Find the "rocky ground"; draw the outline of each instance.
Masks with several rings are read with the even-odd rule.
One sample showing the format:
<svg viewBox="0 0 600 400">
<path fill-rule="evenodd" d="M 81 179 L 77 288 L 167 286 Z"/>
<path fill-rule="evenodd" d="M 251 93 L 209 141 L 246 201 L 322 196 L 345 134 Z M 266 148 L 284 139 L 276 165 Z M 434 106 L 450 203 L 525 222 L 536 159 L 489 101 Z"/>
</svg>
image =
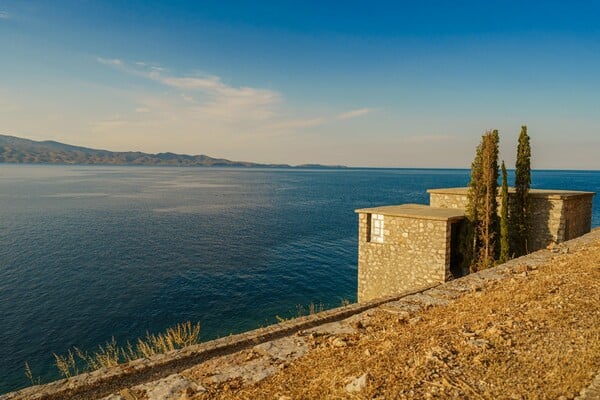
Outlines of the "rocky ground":
<svg viewBox="0 0 600 400">
<path fill-rule="evenodd" d="M 251 349 L 214 359 L 164 379 L 120 391 L 107 399 L 339 399 L 470 398 L 477 399 L 600 399 L 600 240 L 573 246 L 559 246 L 552 252 L 545 251 L 538 257 L 531 255 L 525 263 L 515 260 L 505 267 L 486 271 L 362 313 L 341 322 L 328 324 L 287 337 L 258 345 Z"/>
</svg>

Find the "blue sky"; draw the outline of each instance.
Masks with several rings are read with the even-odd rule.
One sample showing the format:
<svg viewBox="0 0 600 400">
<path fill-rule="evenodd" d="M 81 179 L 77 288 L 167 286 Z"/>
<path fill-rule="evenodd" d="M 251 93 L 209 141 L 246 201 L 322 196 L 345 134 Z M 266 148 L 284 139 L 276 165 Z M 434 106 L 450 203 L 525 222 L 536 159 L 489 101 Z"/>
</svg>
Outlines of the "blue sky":
<svg viewBox="0 0 600 400">
<path fill-rule="evenodd" d="M 598 1 L 560 2 L 497 2 L 493 1 L 413 2 L 328 2 L 40 1 L 0 1 L 0 132 L 34 139 L 51 139 L 74 144 L 114 150 L 170 151 L 274 163 L 315 163 L 396 167 L 468 167 L 482 132 L 494 128 L 500 129 L 502 158 L 513 165 L 516 140 L 522 124 L 528 125 L 533 147 L 533 165 L 537 168 L 600 169 L 600 30 Z"/>
</svg>

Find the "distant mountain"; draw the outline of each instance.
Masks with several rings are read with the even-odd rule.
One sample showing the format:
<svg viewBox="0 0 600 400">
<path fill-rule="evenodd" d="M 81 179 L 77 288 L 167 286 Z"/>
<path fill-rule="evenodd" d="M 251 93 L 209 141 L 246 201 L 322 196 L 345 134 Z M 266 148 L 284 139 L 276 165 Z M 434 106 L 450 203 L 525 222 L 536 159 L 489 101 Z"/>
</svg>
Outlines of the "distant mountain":
<svg viewBox="0 0 600 400">
<path fill-rule="evenodd" d="M 65 144 L 54 141 L 36 141 L 5 135 L 0 135 L 0 163 L 67 164 L 92 164 L 115 165 L 153 165 L 223 167 L 275 167 L 292 168 L 286 164 L 263 164 L 230 160 L 210 157 L 205 155 L 190 155 L 170 153 L 164 153 L 152 154 L 140 152 L 115 152 L 104 150 L 93 149 Z M 324 166 L 316 164 L 307 164 L 298 168 L 336 168 L 339 166 Z"/>
</svg>

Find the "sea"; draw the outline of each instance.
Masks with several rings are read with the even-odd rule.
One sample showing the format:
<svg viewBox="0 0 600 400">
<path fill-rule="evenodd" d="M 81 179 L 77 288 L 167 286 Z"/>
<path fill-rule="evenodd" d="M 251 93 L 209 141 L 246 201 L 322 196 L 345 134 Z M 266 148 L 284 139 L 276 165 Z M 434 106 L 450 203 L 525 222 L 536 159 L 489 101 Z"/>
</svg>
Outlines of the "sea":
<svg viewBox="0 0 600 400">
<path fill-rule="evenodd" d="M 465 186 L 469 180 L 468 169 L 286 169 L 114 166 L 0 165 L 0 394 L 29 385 L 23 369 L 27 361 L 35 378 L 43 383 L 59 378 L 52 353 L 65 354 L 73 345 L 88 351 L 114 338 L 120 345 L 149 333 L 158 333 L 182 321 L 201 322 L 201 341 L 205 341 L 276 323 L 278 318 L 289 318 L 298 314 L 298 308 L 308 309 L 310 303 L 326 309 L 357 300 L 357 208 L 404 203 L 428 204 L 428 188 Z M 600 192 L 600 171 L 539 171 L 532 171 L 532 187 Z M 594 199 L 593 226 L 600 226 L 600 196 Z"/>
</svg>

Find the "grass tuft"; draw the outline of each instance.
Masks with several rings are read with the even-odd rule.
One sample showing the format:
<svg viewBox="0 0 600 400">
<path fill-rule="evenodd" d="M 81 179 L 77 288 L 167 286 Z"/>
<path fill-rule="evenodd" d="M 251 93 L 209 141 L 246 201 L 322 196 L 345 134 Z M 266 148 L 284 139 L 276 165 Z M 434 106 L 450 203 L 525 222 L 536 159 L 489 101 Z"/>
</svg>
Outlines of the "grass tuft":
<svg viewBox="0 0 600 400">
<path fill-rule="evenodd" d="M 318 304 L 311 302 L 306 309 L 303 305 L 299 304 L 296 307 L 296 315 L 288 318 L 282 317 L 278 315 L 275 315 L 275 318 L 279 323 L 293 319 L 308 315 L 313 315 L 324 311 L 324 306 L 322 302 Z"/>
<path fill-rule="evenodd" d="M 89 372 L 122 364 L 141 358 L 146 358 L 195 344 L 199 342 L 200 328 L 200 323 L 193 324 L 189 321 L 168 328 L 165 332 L 157 334 L 151 334 L 147 332 L 145 338 L 139 338 L 134 346 L 129 342 L 123 347 L 119 346 L 114 337 L 103 345 L 99 345 L 97 351 L 87 352 L 75 347 L 64 355 L 53 353 L 56 366 L 62 376 L 67 379 L 79 374 L 80 370 Z M 33 384 L 39 384 L 39 378 L 35 380 L 28 363 L 25 363 L 25 374 Z"/>
<path fill-rule="evenodd" d="M 39 385 L 41 380 L 40 379 L 39 377 L 35 378 L 34 377 L 31 369 L 28 363 L 29 362 L 25 362 L 25 375 L 31 383 L 32 387 L 34 385 Z"/>
<path fill-rule="evenodd" d="M 69 378 L 78 374 L 79 372 L 78 366 L 72 351 L 70 349 L 67 354 L 68 355 L 61 356 L 54 353 L 53 354 L 55 358 L 55 364 L 62 376 L 66 378 Z"/>
</svg>

